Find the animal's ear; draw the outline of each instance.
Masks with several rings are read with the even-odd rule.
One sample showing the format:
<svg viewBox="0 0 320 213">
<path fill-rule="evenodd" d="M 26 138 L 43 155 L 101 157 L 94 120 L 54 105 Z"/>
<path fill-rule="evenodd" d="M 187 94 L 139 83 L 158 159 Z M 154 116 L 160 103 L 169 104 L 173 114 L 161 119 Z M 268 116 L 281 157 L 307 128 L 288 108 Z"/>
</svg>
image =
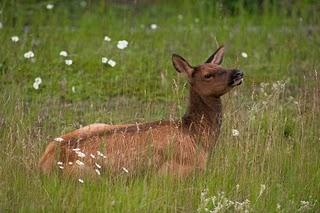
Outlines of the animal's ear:
<svg viewBox="0 0 320 213">
<path fill-rule="evenodd" d="M 206 63 L 211 63 L 220 65 L 222 63 L 224 55 L 224 47 L 223 45 L 221 46 L 207 59 Z"/>
<path fill-rule="evenodd" d="M 188 75 L 188 76 L 192 76 L 191 75 L 193 71 L 193 69 L 191 65 L 182 57 L 176 54 L 173 54 L 172 57 L 172 61 L 174 66 L 177 71 L 177 72 L 182 73 L 184 73 Z"/>
</svg>

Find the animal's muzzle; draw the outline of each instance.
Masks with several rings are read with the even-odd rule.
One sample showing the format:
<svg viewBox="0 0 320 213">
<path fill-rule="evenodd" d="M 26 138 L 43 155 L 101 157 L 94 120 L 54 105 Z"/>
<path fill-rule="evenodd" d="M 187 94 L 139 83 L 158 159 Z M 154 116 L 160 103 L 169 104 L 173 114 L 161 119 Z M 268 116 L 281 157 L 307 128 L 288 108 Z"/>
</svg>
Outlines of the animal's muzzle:
<svg viewBox="0 0 320 213">
<path fill-rule="evenodd" d="M 232 72 L 230 81 L 229 85 L 230 83 L 230 86 L 237 86 L 241 84 L 243 80 L 243 76 L 244 76 L 243 72 L 239 70 L 232 70 Z"/>
</svg>

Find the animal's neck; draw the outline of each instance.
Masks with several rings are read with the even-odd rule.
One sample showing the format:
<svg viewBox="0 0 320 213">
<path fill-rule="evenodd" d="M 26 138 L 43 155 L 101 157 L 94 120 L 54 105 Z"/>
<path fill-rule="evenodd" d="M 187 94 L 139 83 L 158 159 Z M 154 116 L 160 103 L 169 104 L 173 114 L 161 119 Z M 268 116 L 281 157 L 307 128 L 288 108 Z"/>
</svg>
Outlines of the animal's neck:
<svg viewBox="0 0 320 213">
<path fill-rule="evenodd" d="M 209 148 L 213 145 L 217 139 L 219 135 L 222 121 L 222 105 L 220 97 L 208 96 L 210 97 L 204 97 L 200 96 L 197 92 L 192 89 L 190 89 L 189 105 L 188 106 L 187 111 L 183 118 L 183 126 L 189 130 L 192 134 L 198 137 L 203 137 L 201 136 L 206 135 L 209 137 L 205 139 L 200 139 L 207 141 L 204 145 Z"/>
</svg>

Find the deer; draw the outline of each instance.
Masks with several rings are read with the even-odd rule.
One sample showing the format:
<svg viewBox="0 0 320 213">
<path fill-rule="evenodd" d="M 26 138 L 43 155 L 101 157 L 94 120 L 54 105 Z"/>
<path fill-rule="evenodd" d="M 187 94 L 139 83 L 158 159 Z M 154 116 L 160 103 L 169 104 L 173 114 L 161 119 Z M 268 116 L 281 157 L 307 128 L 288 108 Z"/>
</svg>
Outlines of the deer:
<svg viewBox="0 0 320 213">
<path fill-rule="evenodd" d="M 39 161 L 40 170 L 47 175 L 59 167 L 63 174 L 74 176 L 85 175 L 100 175 L 100 171 L 116 176 L 125 173 L 135 175 L 142 171 L 152 171 L 160 175 L 171 175 L 179 177 L 185 177 L 197 171 L 205 171 L 208 157 L 216 144 L 219 136 L 222 122 L 222 102 L 221 97 L 235 87 L 241 84 L 243 80 L 243 72 L 238 69 L 226 69 L 221 66 L 224 55 L 224 46 L 220 46 L 203 64 L 196 66 L 191 66 L 187 60 L 176 54 L 172 54 L 172 63 L 177 72 L 186 75 L 189 89 L 189 98 L 186 112 L 182 118 L 156 121 L 148 123 L 143 123 L 112 125 L 100 123 L 92 124 L 60 136 L 49 143 Z"/>
</svg>

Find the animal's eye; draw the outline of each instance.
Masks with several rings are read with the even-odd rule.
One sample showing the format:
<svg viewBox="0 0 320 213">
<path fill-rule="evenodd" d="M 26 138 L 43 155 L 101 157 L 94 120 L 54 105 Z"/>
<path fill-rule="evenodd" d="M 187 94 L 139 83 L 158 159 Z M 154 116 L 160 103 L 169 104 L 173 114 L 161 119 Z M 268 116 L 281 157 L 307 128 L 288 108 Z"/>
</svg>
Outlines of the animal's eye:
<svg viewBox="0 0 320 213">
<path fill-rule="evenodd" d="M 204 75 L 204 78 L 207 80 L 211 79 L 215 76 L 211 73 L 207 73 L 209 74 Z"/>
</svg>

